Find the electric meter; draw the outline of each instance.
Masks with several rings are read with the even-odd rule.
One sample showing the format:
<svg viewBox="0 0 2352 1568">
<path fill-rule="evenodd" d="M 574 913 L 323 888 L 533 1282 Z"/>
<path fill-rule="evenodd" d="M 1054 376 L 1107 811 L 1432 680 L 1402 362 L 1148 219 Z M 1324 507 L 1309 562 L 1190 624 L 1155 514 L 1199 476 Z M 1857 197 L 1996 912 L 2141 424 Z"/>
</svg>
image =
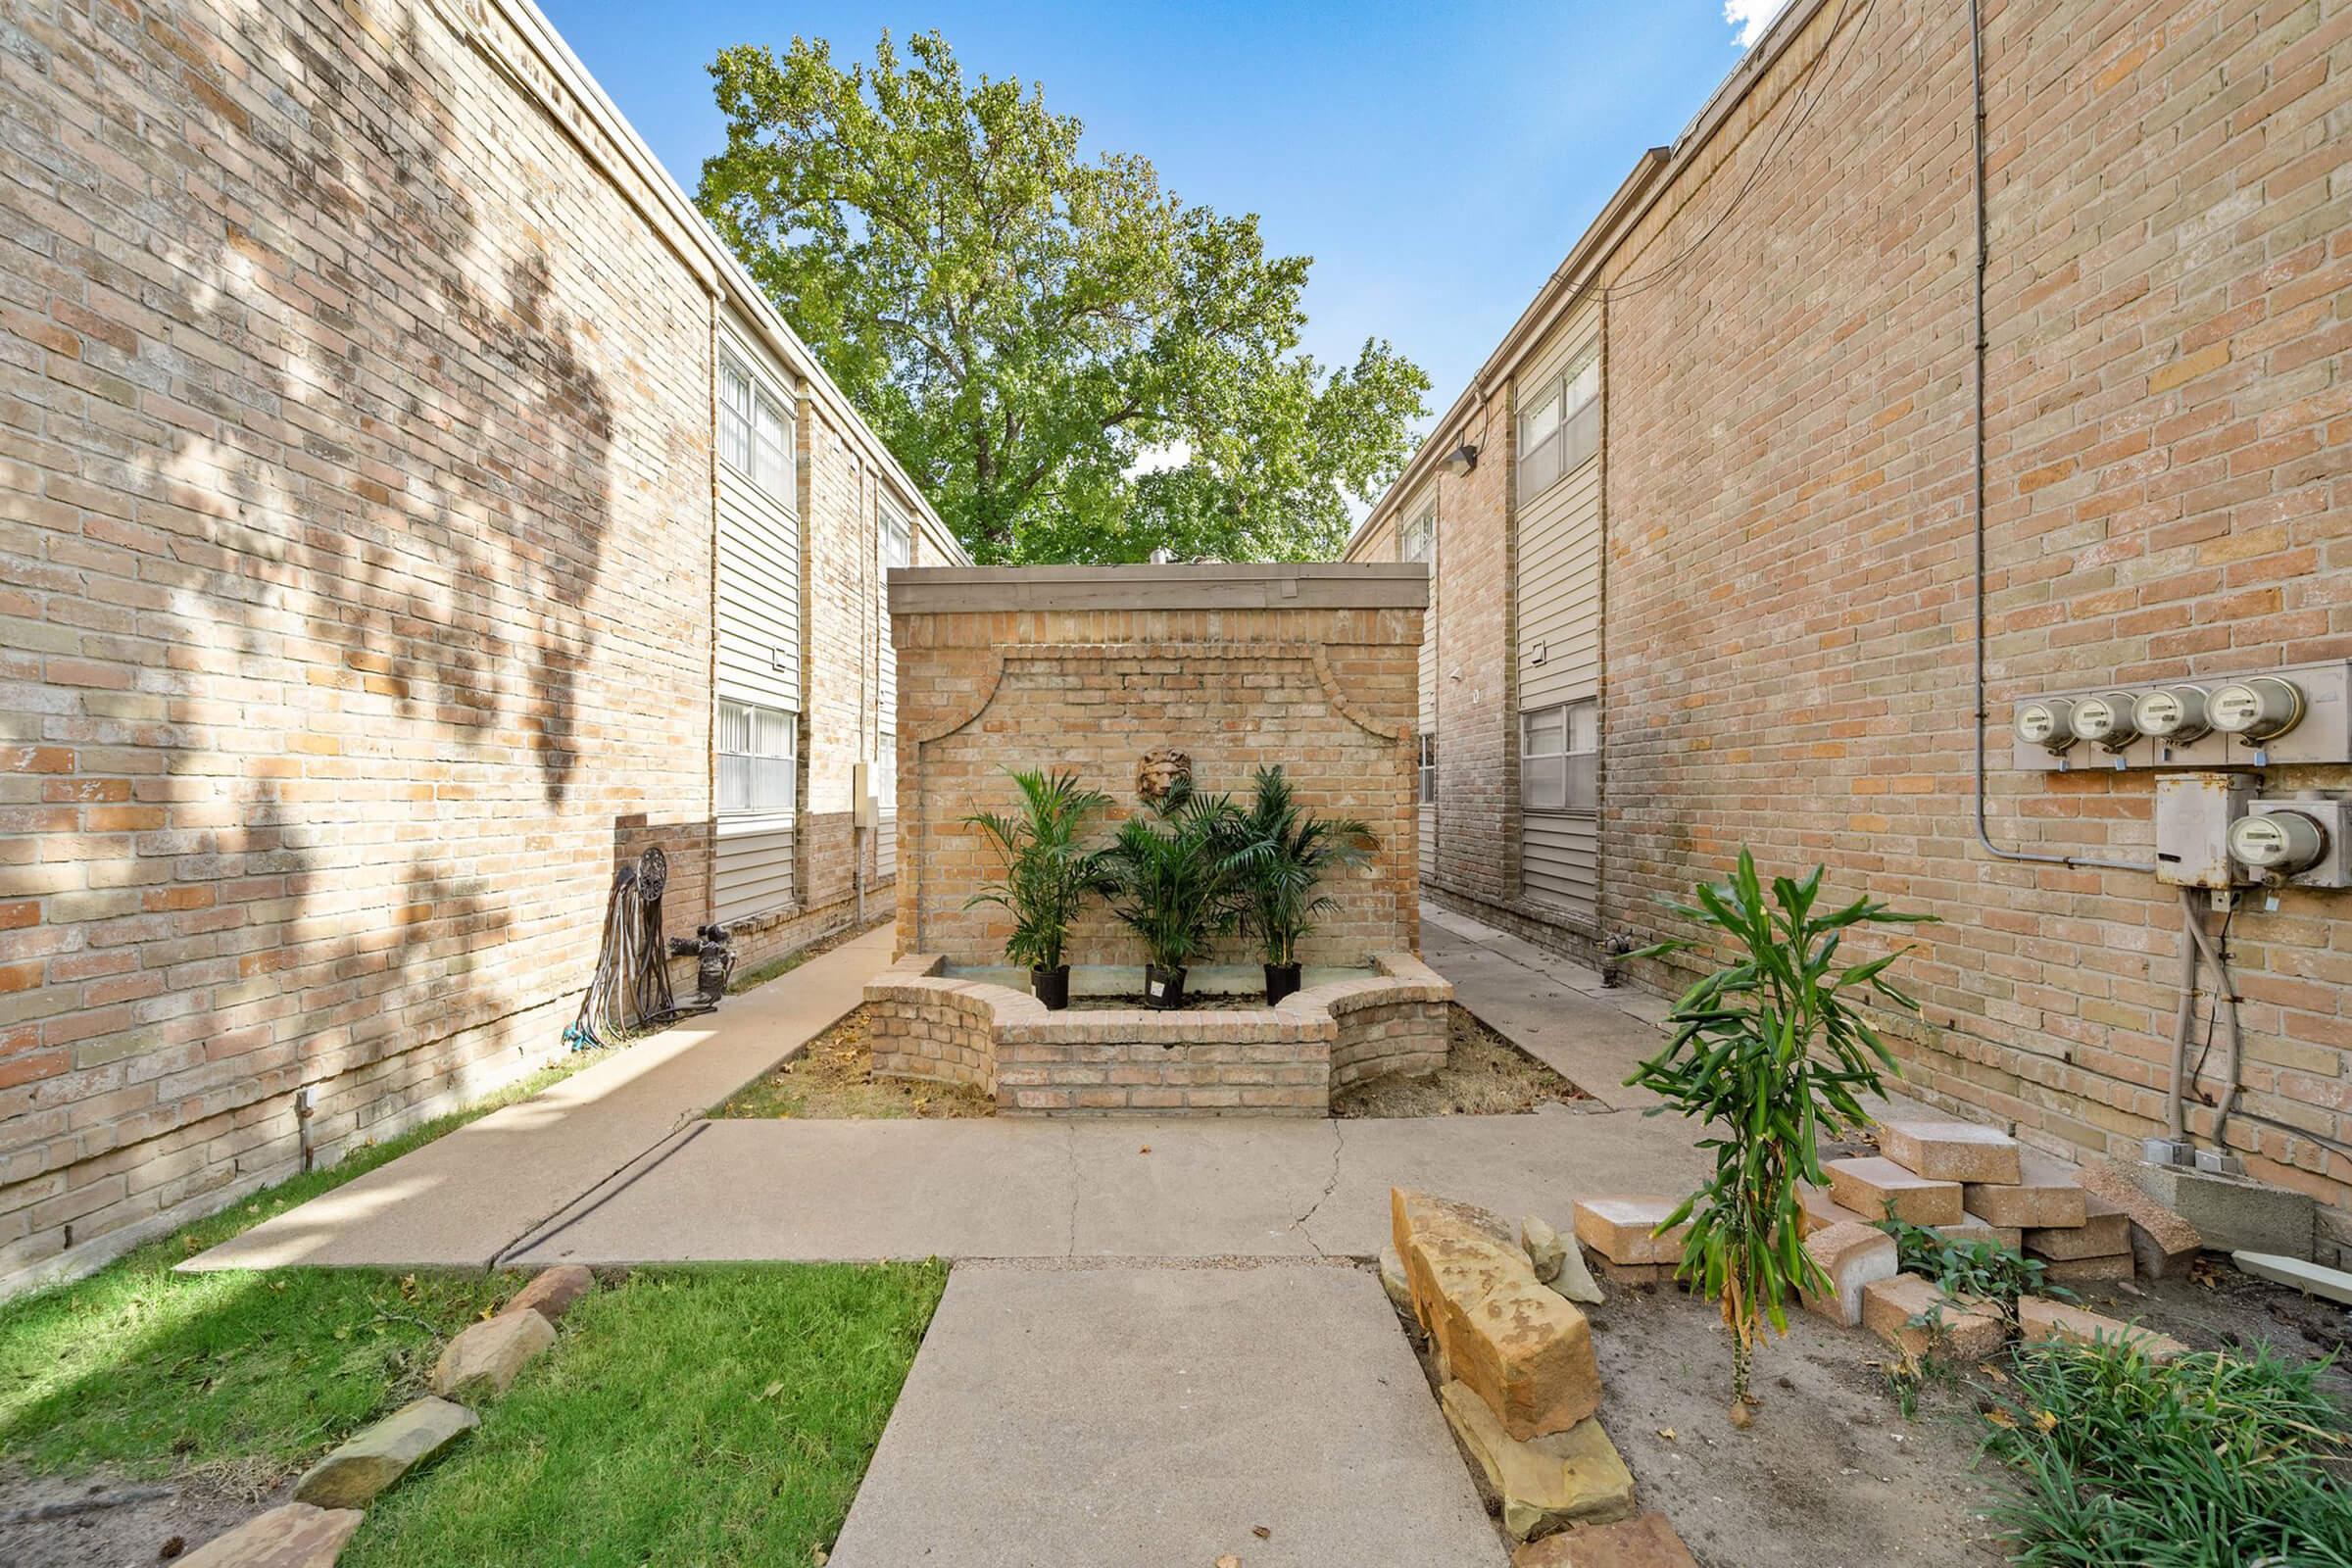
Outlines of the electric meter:
<svg viewBox="0 0 2352 1568">
<path fill-rule="evenodd" d="M 2234 859 L 2267 877 L 2286 878 L 2318 863 L 2328 852 L 2328 835 L 2313 816 L 2291 809 L 2274 808 L 2263 814 L 2246 815 L 2231 823 L 2228 833 L 2229 851 Z"/>
<path fill-rule="evenodd" d="M 2119 751 L 2137 737 L 2134 715 L 2136 704 L 2132 693 L 2111 690 L 2075 703 L 2068 725 L 2077 738 L 2094 743 L 2109 751 Z"/>
<path fill-rule="evenodd" d="M 2053 698 L 2027 703 L 2017 710 L 2014 728 L 2020 739 L 2030 744 L 2040 746 L 2054 753 L 2062 753 L 2072 746 L 2078 738 L 2070 725 L 2075 704 L 2069 699 Z"/>
<path fill-rule="evenodd" d="M 2292 729 L 2303 717 L 2305 706 L 2302 690 L 2293 683 L 2278 677 L 2260 676 L 2227 684 L 2214 691 L 2208 710 L 2213 728 L 2258 742 L 2281 735 Z"/>
<path fill-rule="evenodd" d="M 2207 691 L 2196 685 L 2180 685 L 2153 690 L 2139 697 L 2134 710 L 2134 725 L 2142 735 L 2180 744 L 2191 742 L 2209 732 Z"/>
</svg>

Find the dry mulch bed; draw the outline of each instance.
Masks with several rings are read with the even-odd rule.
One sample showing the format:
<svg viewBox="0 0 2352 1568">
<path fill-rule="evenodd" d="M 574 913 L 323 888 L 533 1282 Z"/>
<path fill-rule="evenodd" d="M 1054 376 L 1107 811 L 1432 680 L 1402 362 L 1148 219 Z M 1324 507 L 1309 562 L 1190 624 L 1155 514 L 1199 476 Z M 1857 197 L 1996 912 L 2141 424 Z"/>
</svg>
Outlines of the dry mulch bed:
<svg viewBox="0 0 2352 1568">
<path fill-rule="evenodd" d="M 1592 1100 L 1584 1090 L 1517 1047 L 1457 1004 L 1450 1005 L 1448 1061 L 1438 1073 L 1418 1078 L 1389 1077 L 1353 1086 L 1334 1098 L 1333 1115 L 1344 1118 L 1394 1118 L 1525 1113 L 1547 1102 L 1574 1104 Z"/>
</svg>

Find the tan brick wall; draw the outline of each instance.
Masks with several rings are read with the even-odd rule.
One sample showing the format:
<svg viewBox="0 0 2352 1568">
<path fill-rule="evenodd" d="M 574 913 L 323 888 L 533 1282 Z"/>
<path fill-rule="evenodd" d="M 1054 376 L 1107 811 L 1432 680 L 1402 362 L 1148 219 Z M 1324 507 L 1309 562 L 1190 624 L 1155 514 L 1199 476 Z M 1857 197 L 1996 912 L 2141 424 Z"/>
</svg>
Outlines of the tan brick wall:
<svg viewBox="0 0 2352 1568">
<path fill-rule="evenodd" d="M 974 809 L 1007 808 L 1014 792 L 1004 768 L 1068 768 L 1114 799 L 1097 833 L 1102 841 L 1136 808 L 1135 769 L 1148 749 L 1172 744 L 1191 753 L 1197 788 L 1243 794 L 1258 764 L 1283 764 L 1307 809 L 1366 820 L 1380 842 L 1372 863 L 1333 881 L 1344 909 L 1325 918 L 1300 951 L 1305 963 L 1365 963 L 1373 953 L 1418 949 L 1412 732 L 1420 611 L 1303 609 L 1298 610 L 1054 611 L 897 614 L 902 726 L 900 764 L 901 952 L 941 952 L 959 964 L 999 962 L 1007 920 L 995 906 L 965 907 L 996 867 L 983 838 L 961 820 Z M 1138 941 L 1098 905 L 1073 931 L 1072 963 L 1142 963 Z M 1219 948 L 1219 961 L 1252 961 L 1252 949 L 1237 937 Z"/>
<path fill-rule="evenodd" d="M 583 113 L 553 114 L 491 62 L 533 57 L 493 10 L 380 0 L 340 8 L 170 4 L 100 12 L 36 2 L 10 8 L 0 158 L 0 1291 L 43 1268 L 76 1266 L 299 1165 L 296 1090 L 316 1086 L 310 1152 L 319 1163 L 551 1059 L 593 961 L 612 864 L 655 841 L 670 856 L 669 928 L 707 918 L 710 809 L 711 296 L 610 138 Z M 847 919 L 849 842 L 812 815 L 804 928 Z M 850 677 L 813 667 L 816 781 L 830 788 Z M 877 484 L 870 442 L 818 416 L 803 422 L 827 455 Z M 829 493 L 804 513 L 816 541 L 858 528 L 857 499 Z"/>
<path fill-rule="evenodd" d="M 1967 13 L 1906 0 L 1847 8 L 1832 1 L 1675 171 L 1631 236 L 1606 253 L 1603 928 L 1667 933 L 1659 900 L 1721 873 L 1743 842 L 1778 870 L 1827 863 L 1833 887 L 1941 914 L 1906 969 L 1928 1014 L 1900 1047 L 1913 1089 L 2004 1120 L 2054 1152 L 2131 1152 L 2160 1125 L 2180 944 L 2178 897 L 2144 874 L 2018 865 L 1980 851 L 1971 824 L 1971 222 Z M 2153 773 L 2019 773 L 2003 767 L 2010 704 L 2030 691 L 2224 674 L 2352 654 L 2352 193 L 2341 144 L 2352 102 L 2352 9 L 2337 5 L 2012 0 L 1984 14 L 1989 229 L 1987 455 L 1993 834 L 2002 845 L 2147 858 Z M 2352 905 L 2343 894 L 2286 893 L 2277 912 L 2241 909 L 2229 931 L 2249 1045 L 2230 1141 L 2259 1177 L 2320 1196 L 2338 1238 L 2352 1235 Z M 1498 500 L 1447 535 L 1442 605 L 1502 594 L 1486 561 L 1509 527 Z M 2352 769 L 2274 768 L 2273 791 L 2352 786 Z M 1492 897 L 1485 865 L 1472 859 L 1437 882 L 1456 902 Z"/>
</svg>

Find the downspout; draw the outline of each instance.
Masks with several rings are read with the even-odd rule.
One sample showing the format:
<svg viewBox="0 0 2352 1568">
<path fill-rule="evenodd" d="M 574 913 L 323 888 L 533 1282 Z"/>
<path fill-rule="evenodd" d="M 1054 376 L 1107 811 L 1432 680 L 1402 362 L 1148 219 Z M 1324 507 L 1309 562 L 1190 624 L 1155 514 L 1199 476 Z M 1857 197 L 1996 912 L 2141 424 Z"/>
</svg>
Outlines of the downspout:
<svg viewBox="0 0 2352 1568">
<path fill-rule="evenodd" d="M 1985 509 L 1985 377 L 1986 368 L 1985 274 L 1987 266 L 1984 86 L 1980 0 L 1970 0 L 1968 8 L 1972 76 L 1973 178 L 1974 219 L 1973 314 L 1972 508 L 1974 554 L 1974 635 L 1973 639 L 1974 717 L 1973 815 L 1976 838 L 1981 848 L 1996 858 L 2011 861 L 2153 873 L 2152 862 L 2004 848 L 1992 840 L 1988 819 L 1985 732 L 1989 717 L 1985 657 L 1987 554 Z"/>
</svg>

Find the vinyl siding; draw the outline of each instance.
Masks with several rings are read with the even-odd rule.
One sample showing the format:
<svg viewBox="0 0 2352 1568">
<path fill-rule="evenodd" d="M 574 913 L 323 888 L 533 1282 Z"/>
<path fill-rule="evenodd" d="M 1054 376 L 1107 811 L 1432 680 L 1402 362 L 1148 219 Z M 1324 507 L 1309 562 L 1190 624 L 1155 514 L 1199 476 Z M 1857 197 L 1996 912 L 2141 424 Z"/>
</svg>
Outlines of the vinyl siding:
<svg viewBox="0 0 2352 1568">
<path fill-rule="evenodd" d="M 1600 670 L 1601 564 L 1601 463 L 1596 454 L 1537 496 L 1520 498 L 1516 511 L 1517 543 L 1513 588 L 1517 629 L 1518 709 L 1521 712 L 1598 693 Z M 1522 895 L 1589 925 L 1598 923 L 1598 821 L 1591 814 L 1523 812 L 1520 839 Z M 1572 311 L 1516 379 L 1515 404 L 1542 391 L 1597 340 L 1601 318 L 1596 303 Z"/>
<path fill-rule="evenodd" d="M 789 508 L 723 460 L 718 465 L 716 617 L 716 696 L 798 713 L 802 708 L 801 540 L 799 519 L 802 487 L 796 457 Z M 714 918 L 722 922 L 772 912 L 793 905 L 794 816 L 787 813 L 721 816 L 717 821 L 712 898 Z M 798 415 L 798 397 L 783 368 L 753 342 L 747 331 L 729 326 L 721 330 L 722 353 L 751 374 L 760 393 L 788 415 Z"/>
</svg>

